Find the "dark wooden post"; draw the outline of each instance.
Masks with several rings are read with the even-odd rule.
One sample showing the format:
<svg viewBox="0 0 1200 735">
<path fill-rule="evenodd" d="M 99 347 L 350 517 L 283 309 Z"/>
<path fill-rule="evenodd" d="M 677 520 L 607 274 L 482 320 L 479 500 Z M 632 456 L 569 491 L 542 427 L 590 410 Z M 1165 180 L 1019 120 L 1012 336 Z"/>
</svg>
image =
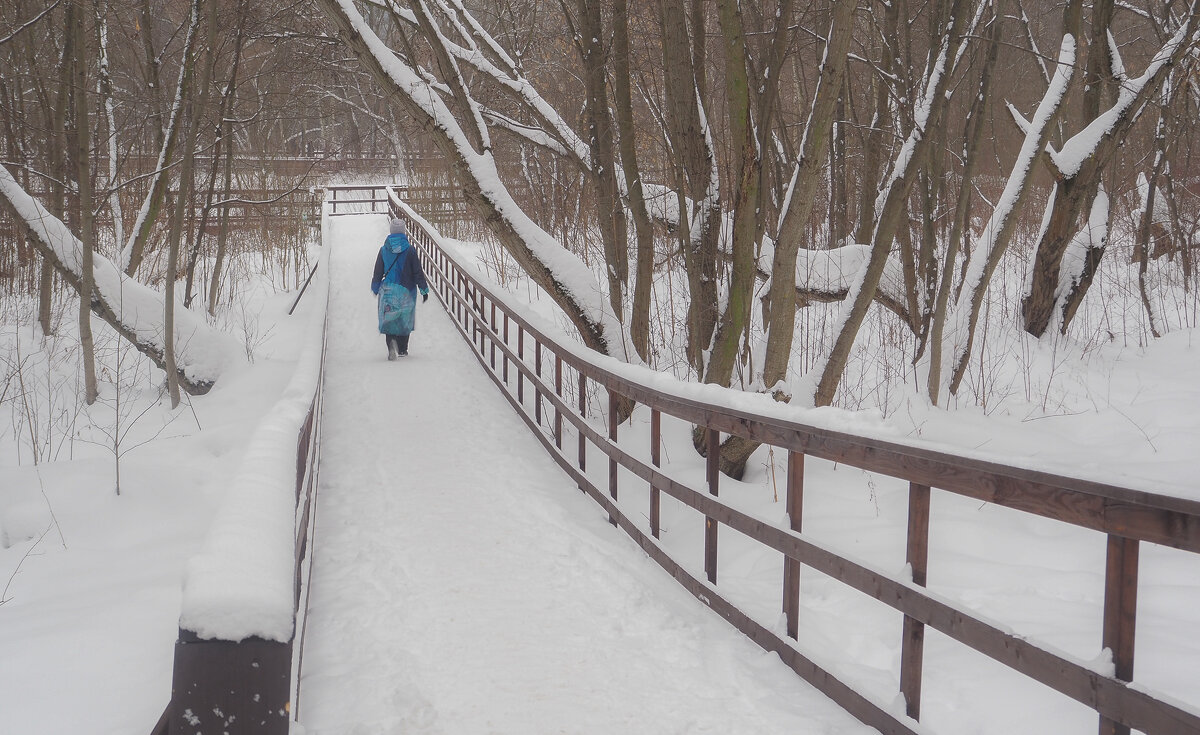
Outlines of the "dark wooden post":
<svg viewBox="0 0 1200 735">
<path fill-rule="evenodd" d="M 906 560 L 911 567 L 913 583 L 923 587 L 927 584 L 928 537 L 930 512 L 930 490 L 928 486 L 910 483 L 907 545 Z M 915 720 L 920 716 L 923 655 L 924 624 L 905 615 L 903 623 L 900 688 L 906 703 L 906 713 Z"/>
<path fill-rule="evenodd" d="M 497 309 L 495 301 L 491 301 L 491 314 L 489 326 L 490 350 L 490 363 L 492 371 L 495 372 L 496 366 L 496 348 L 495 339 L 491 336 L 494 334 L 497 320 L 496 315 Z"/>
<path fill-rule="evenodd" d="M 292 655 L 292 642 L 275 642 L 253 637 L 239 642 L 200 639 L 192 632 L 180 628 L 175 647 L 172 695 L 168 718 L 170 735 L 192 735 L 197 732 L 210 733 L 286 735 L 289 729 L 290 690 Z"/>
<path fill-rule="evenodd" d="M 707 482 L 710 495 L 719 496 L 719 481 L 720 439 L 719 432 L 709 427 L 706 431 L 707 437 L 707 447 L 706 468 Z M 717 557 L 718 525 L 715 518 L 706 516 L 705 521 L 705 535 L 704 562 L 706 574 L 709 582 L 715 585 L 717 573 Z"/>
<path fill-rule="evenodd" d="M 786 505 L 790 529 L 796 532 L 802 531 L 804 461 L 805 457 L 803 452 L 788 451 Z M 787 635 L 793 639 L 798 639 L 798 621 L 801 565 L 799 561 L 785 556 L 784 575 L 783 606 L 786 622 Z"/>
<path fill-rule="evenodd" d="M 563 395 L 562 386 L 562 371 L 563 361 L 561 355 L 555 352 L 555 392 L 557 397 L 561 400 Z M 556 448 L 561 452 L 562 446 L 562 415 L 557 403 L 555 407 L 554 428 L 554 432 Z"/>
<path fill-rule="evenodd" d="M 587 390 L 586 383 L 587 379 L 585 374 L 581 372 L 578 375 L 578 408 L 580 417 L 585 420 L 587 419 L 587 399 L 586 401 Z M 584 433 L 581 429 L 578 433 L 578 466 L 581 471 L 586 471 L 586 438 Z"/>
<path fill-rule="evenodd" d="M 503 326 L 503 340 L 505 345 L 507 346 L 509 341 L 509 325 L 510 321 L 509 314 L 505 311 Z M 508 371 L 509 361 L 506 351 L 503 356 L 503 380 L 506 386 L 509 381 L 509 375 Z"/>
<path fill-rule="evenodd" d="M 487 336 L 485 328 L 485 312 L 482 298 L 480 296 L 477 287 L 472 284 L 471 299 L 471 312 L 473 328 L 473 333 L 477 340 L 479 352 L 481 357 L 485 356 L 486 348 Z"/>
<path fill-rule="evenodd" d="M 610 389 L 608 393 L 608 437 L 615 446 L 618 436 L 618 396 Z M 618 499 L 618 464 L 615 458 L 610 456 L 609 465 L 609 487 L 610 495 L 614 502 Z M 617 520 L 615 514 L 610 514 L 610 523 L 616 526 Z"/>
<path fill-rule="evenodd" d="M 542 367 L 542 346 L 539 340 L 535 340 L 535 374 L 538 379 L 534 384 L 535 396 L 535 422 L 540 428 L 542 415 L 541 402 L 541 387 Z"/>
<path fill-rule="evenodd" d="M 522 410 L 524 410 L 523 395 L 523 377 L 524 369 L 523 365 L 524 351 L 524 328 L 522 324 L 518 324 L 518 357 L 522 364 L 518 368 L 518 374 L 517 378 L 518 388 L 517 392 L 518 404 L 522 406 Z"/>
<path fill-rule="evenodd" d="M 1139 541 L 1109 534 L 1108 538 L 1103 623 L 1103 647 L 1110 650 L 1117 679 L 1128 682 L 1133 679 L 1135 632 L 1139 559 Z M 1099 727 L 1099 735 L 1129 735 L 1131 728 L 1101 716 Z"/>
<path fill-rule="evenodd" d="M 464 315 L 465 303 L 465 278 L 461 272 L 455 271 L 456 281 L 456 286 L 455 290 L 459 297 L 456 301 L 456 318 L 466 331 L 467 323 Z"/>
<path fill-rule="evenodd" d="M 661 415 L 659 410 L 655 408 L 651 410 L 650 438 L 651 446 L 651 457 L 652 465 L 656 468 L 661 467 Z M 660 535 L 660 490 L 651 483 L 650 490 L 650 524 L 652 536 L 657 539 Z"/>
</svg>

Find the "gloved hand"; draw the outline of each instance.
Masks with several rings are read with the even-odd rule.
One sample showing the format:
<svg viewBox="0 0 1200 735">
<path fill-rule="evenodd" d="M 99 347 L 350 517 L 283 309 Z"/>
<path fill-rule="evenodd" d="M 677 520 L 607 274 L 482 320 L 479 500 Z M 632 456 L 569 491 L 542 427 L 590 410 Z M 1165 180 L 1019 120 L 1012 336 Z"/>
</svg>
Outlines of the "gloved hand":
<svg viewBox="0 0 1200 735">
<path fill-rule="evenodd" d="M 427 303 L 429 296 L 428 292 L 426 292 L 422 294 L 422 301 Z"/>
</svg>

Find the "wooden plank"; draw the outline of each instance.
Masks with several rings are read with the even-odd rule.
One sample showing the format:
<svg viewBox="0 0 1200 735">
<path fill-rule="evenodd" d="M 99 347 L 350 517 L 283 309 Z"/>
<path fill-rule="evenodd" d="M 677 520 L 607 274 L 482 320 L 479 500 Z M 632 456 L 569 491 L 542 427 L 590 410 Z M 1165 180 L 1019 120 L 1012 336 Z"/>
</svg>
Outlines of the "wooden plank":
<svg viewBox="0 0 1200 735">
<path fill-rule="evenodd" d="M 802 530 L 803 502 L 804 454 L 788 451 L 787 474 L 786 505 L 790 529 L 798 533 Z M 787 635 L 794 640 L 798 638 L 798 625 L 801 565 L 798 560 L 785 556 L 784 566 L 783 601 Z"/>
<path fill-rule="evenodd" d="M 579 371 L 578 376 L 578 414 L 581 419 L 586 419 L 587 415 L 587 377 L 585 373 Z M 586 471 L 586 435 L 584 431 L 578 430 L 578 467 L 581 472 Z"/>
<path fill-rule="evenodd" d="M 924 587 L 926 583 L 928 560 L 928 541 L 930 510 L 930 487 L 910 483 L 906 560 L 910 566 L 913 584 Z M 918 620 L 906 615 L 903 619 L 900 690 L 905 699 L 907 715 L 919 721 L 920 712 L 923 658 L 924 624 Z"/>
<path fill-rule="evenodd" d="M 656 409 L 651 409 L 650 435 L 651 463 L 656 468 L 661 467 L 661 413 Z M 661 491 L 651 483 L 650 488 L 650 505 L 649 518 L 652 537 L 658 539 L 660 535 L 661 518 L 660 513 L 660 499 Z"/>
<path fill-rule="evenodd" d="M 613 447 L 617 447 L 618 429 L 618 395 L 610 391 L 608 395 L 608 413 L 607 417 L 608 427 L 608 438 Z M 616 454 L 611 454 L 608 468 L 609 486 L 609 494 L 615 504 L 618 498 L 618 464 Z M 610 513 L 610 523 L 616 524 L 616 516 Z"/>
<path fill-rule="evenodd" d="M 706 463 L 706 478 L 709 495 L 716 497 L 719 493 L 719 485 L 720 435 L 715 430 L 709 429 L 706 433 L 707 450 Z M 716 584 L 717 570 L 718 524 L 716 519 L 706 513 L 705 522 L 704 551 L 704 565 L 707 578 L 710 584 Z"/>
<path fill-rule="evenodd" d="M 555 370 L 554 374 L 555 386 L 555 394 L 561 399 L 563 395 L 563 378 L 562 374 L 563 366 L 561 355 L 555 353 Z M 560 452 L 562 448 L 562 428 L 563 422 L 561 409 L 557 405 L 555 406 L 554 429 L 555 445 Z"/>
<path fill-rule="evenodd" d="M 535 423 L 540 426 L 542 422 L 542 406 L 540 384 L 540 379 L 542 375 L 542 346 L 541 342 L 535 339 L 535 375 L 539 380 L 534 382 L 535 419 Z"/>
<path fill-rule="evenodd" d="M 1139 558 L 1139 542 L 1110 534 L 1107 541 L 1107 548 L 1102 645 L 1111 652 L 1115 676 L 1119 681 L 1133 681 Z M 1130 727 L 1107 717 L 1101 716 L 1099 730 L 1100 735 L 1129 735 Z"/>
<path fill-rule="evenodd" d="M 509 341 L 509 333 L 510 317 L 506 310 L 504 314 L 503 331 L 503 342 L 507 345 Z M 509 382 L 509 359 L 506 353 L 503 358 L 503 383 L 507 386 Z"/>
<path fill-rule="evenodd" d="M 489 332 L 494 332 L 497 321 L 497 307 L 496 303 L 493 299 L 491 303 L 491 308 L 489 328 Z M 496 370 L 496 351 L 495 340 L 492 338 L 490 350 L 490 367 L 493 372 Z"/>
</svg>

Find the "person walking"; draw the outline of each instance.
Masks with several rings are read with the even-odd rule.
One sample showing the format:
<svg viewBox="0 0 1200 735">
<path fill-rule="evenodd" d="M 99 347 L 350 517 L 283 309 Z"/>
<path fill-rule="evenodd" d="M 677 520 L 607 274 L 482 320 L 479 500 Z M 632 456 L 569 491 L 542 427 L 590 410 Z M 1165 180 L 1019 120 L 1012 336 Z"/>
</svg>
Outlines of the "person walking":
<svg viewBox="0 0 1200 735">
<path fill-rule="evenodd" d="M 416 296 L 418 288 L 424 302 L 428 300 L 428 284 L 418 256 L 414 251 L 408 238 L 406 225 L 403 219 L 393 218 L 390 222 L 390 232 L 377 256 L 370 290 L 378 297 L 378 331 L 386 337 L 389 361 L 408 354 L 409 336 L 415 329 Z"/>
</svg>

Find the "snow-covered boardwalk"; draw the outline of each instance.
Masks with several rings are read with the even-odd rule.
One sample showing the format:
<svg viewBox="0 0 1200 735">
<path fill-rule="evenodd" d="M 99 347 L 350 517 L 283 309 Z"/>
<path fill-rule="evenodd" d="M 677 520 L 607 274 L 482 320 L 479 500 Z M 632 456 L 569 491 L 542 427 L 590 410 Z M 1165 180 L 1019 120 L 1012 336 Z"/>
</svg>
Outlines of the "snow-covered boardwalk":
<svg viewBox="0 0 1200 735">
<path fill-rule="evenodd" d="M 479 368 L 449 319 L 433 298 L 420 307 L 408 357 L 388 363 L 383 339 L 375 330 L 374 301 L 367 287 L 377 247 L 387 230 L 382 217 L 346 217 L 334 221 L 323 448 L 307 634 L 297 715 L 305 735 L 541 733 L 872 733 L 692 598 L 642 553 L 553 463 Z"/>
</svg>

